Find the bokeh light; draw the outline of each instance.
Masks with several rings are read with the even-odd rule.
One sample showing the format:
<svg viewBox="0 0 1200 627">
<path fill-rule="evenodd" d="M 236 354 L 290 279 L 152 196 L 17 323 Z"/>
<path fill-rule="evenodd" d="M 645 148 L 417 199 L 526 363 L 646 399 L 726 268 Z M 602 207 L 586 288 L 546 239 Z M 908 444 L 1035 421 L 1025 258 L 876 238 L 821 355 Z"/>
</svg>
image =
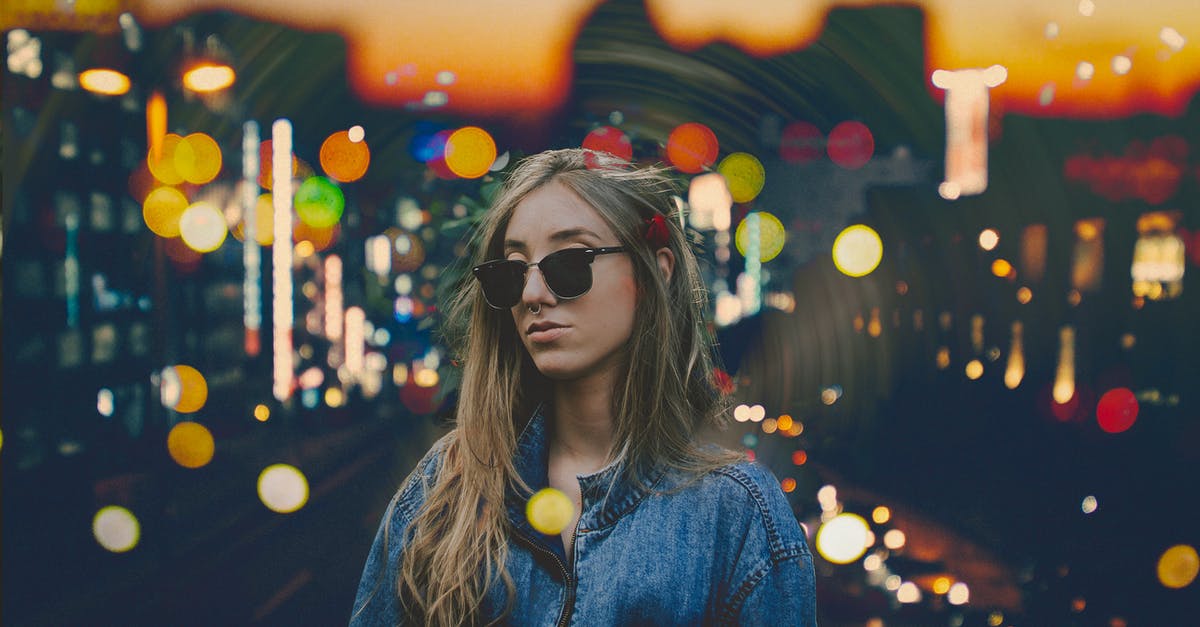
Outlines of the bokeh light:
<svg viewBox="0 0 1200 627">
<path fill-rule="evenodd" d="M 842 395 L 842 391 L 841 386 L 829 386 L 822 389 L 820 396 L 821 402 L 826 405 L 832 405 L 840 399 Z"/>
<path fill-rule="evenodd" d="M 752 155 L 742 152 L 737 152 L 729 155 L 723 159 L 718 166 L 718 172 L 725 177 L 733 202 L 744 203 L 753 200 L 761 191 L 765 182 L 765 171 L 760 161 Z"/>
<path fill-rule="evenodd" d="M 167 446 L 168 452 L 172 459 L 182 467 L 195 469 L 207 465 L 213 457 L 215 446 L 214 439 L 210 431 L 204 426 L 195 422 L 187 421 L 176 424 L 170 431 L 167 438 Z"/>
<path fill-rule="evenodd" d="M 765 212 L 754 212 L 749 215 L 758 215 L 759 247 L 759 258 L 762 263 L 768 262 L 778 256 L 783 249 L 786 237 L 785 229 L 781 221 L 771 213 Z M 751 245 L 750 237 L 751 229 L 747 227 L 748 219 L 744 219 L 739 223 L 735 233 L 735 244 L 739 252 L 745 257 Z"/>
<path fill-rule="evenodd" d="M 269 466 L 262 471 L 258 479 L 257 488 L 259 498 L 268 509 L 278 513 L 292 513 L 303 507 L 307 502 L 309 495 L 309 487 L 307 479 L 301 471 L 293 466 L 281 463 Z"/>
<path fill-rule="evenodd" d="M 947 601 L 953 605 L 965 605 L 969 600 L 969 587 L 963 582 L 956 582 L 950 586 L 947 596 Z"/>
<path fill-rule="evenodd" d="M 154 189 L 145 199 L 143 206 L 143 219 L 148 228 L 158 236 L 166 238 L 178 237 L 180 233 L 180 221 L 189 204 L 186 196 L 176 188 L 164 186 Z"/>
<path fill-rule="evenodd" d="M 808 456 L 806 451 L 802 450 L 798 450 L 793 452 L 791 456 L 791 460 L 793 464 L 799 466 L 803 465 L 807 463 Z"/>
<path fill-rule="evenodd" d="M 817 531 L 816 544 L 819 553 L 827 560 L 836 564 L 849 564 L 863 555 L 868 547 L 868 538 L 869 528 L 867 522 L 861 517 L 852 513 L 842 513 L 823 523 Z"/>
<path fill-rule="evenodd" d="M 976 358 L 967 363 L 964 370 L 967 377 L 972 380 L 977 380 L 983 375 L 984 369 L 982 362 Z"/>
<path fill-rule="evenodd" d="M 779 417 L 777 421 L 777 426 L 780 431 L 788 431 L 793 428 L 794 420 L 790 415 L 784 414 Z"/>
<path fill-rule="evenodd" d="M 999 239 L 999 235 L 997 231 L 989 228 L 982 231 L 979 236 L 978 241 L 981 248 L 986 251 L 991 251 L 998 245 Z"/>
<path fill-rule="evenodd" d="M 888 549 L 897 550 L 904 547 L 906 543 L 906 536 L 903 531 L 896 529 L 891 529 L 884 534 L 884 544 Z"/>
<path fill-rule="evenodd" d="M 175 172 L 186 182 L 196 184 L 204 184 L 213 180 L 220 172 L 223 160 L 220 148 L 216 141 L 209 135 L 202 133 L 193 133 L 181 139 L 176 146 L 172 156 Z"/>
<path fill-rule="evenodd" d="M 633 150 L 631 141 L 627 135 L 615 127 L 607 126 L 600 126 L 589 132 L 585 137 L 582 143 L 583 148 L 600 152 L 606 152 L 625 160 L 632 160 Z"/>
<path fill-rule="evenodd" d="M 478 178 L 487 173 L 496 159 L 497 151 L 495 141 L 487 131 L 479 127 L 470 126 L 457 129 L 448 137 L 445 149 L 446 166 L 457 176 L 468 179 Z"/>
<path fill-rule="evenodd" d="M 903 582 L 896 592 L 897 600 L 902 603 L 918 603 L 921 599 L 921 592 L 914 582 Z"/>
<path fill-rule="evenodd" d="M 540 490 L 531 496 L 526 506 L 526 516 L 529 522 L 534 529 L 544 534 L 551 535 L 561 533 L 571 521 L 575 513 L 573 503 L 564 493 L 556 489 L 548 487 Z"/>
<path fill-rule="evenodd" d="M 843 168 L 854 170 L 860 168 L 869 162 L 874 152 L 874 138 L 868 127 L 860 122 L 854 121 L 845 121 L 835 126 L 829 133 L 827 145 L 827 153 L 832 161 Z"/>
<path fill-rule="evenodd" d="M 329 227 L 339 222 L 344 210 L 345 202 L 343 193 L 339 187 L 327 178 L 314 176 L 310 177 L 300 184 L 295 193 L 294 204 L 297 215 L 302 222 L 309 226 L 316 227 Z"/>
<path fill-rule="evenodd" d="M 323 142 L 319 151 L 319 164 L 329 178 L 341 182 L 350 182 L 357 181 L 365 175 L 370 163 L 370 151 L 368 145 L 363 139 L 362 127 L 355 127 L 359 131 L 352 135 L 351 131 L 339 131 L 328 136 Z"/>
<path fill-rule="evenodd" d="M 208 391 L 206 380 L 200 372 L 191 366 L 180 364 L 166 368 L 162 372 L 162 382 L 161 393 L 164 406 L 181 413 L 193 413 L 200 410 L 206 403 Z"/>
<path fill-rule="evenodd" d="M 726 179 L 718 173 L 708 173 L 693 178 L 689 184 L 688 195 L 688 203 L 691 209 L 689 219 L 692 226 L 698 229 L 719 228 L 723 225 L 727 230 L 733 201 Z"/>
<path fill-rule="evenodd" d="M 103 95 L 114 96 L 123 95 L 129 91 L 131 84 L 129 77 L 122 73 L 115 70 L 104 68 L 89 69 L 79 73 L 78 78 L 80 87 L 90 92 Z"/>
<path fill-rule="evenodd" d="M 1108 433 L 1120 433 L 1129 429 L 1136 421 L 1139 409 L 1139 404 L 1136 397 L 1132 391 L 1126 388 L 1114 388 L 1105 393 L 1099 400 L 1096 410 L 1097 421 L 1101 429 Z"/>
<path fill-rule="evenodd" d="M 1157 575 L 1161 584 L 1167 588 L 1180 589 L 1189 586 L 1196 578 L 1200 570 L 1200 556 L 1193 546 L 1180 544 L 1170 547 L 1161 555 L 1157 563 Z"/>
<path fill-rule="evenodd" d="M 1024 287 L 1019 288 L 1016 293 L 1018 302 L 1022 304 L 1027 304 L 1031 301 L 1032 297 L 1032 292 L 1030 288 L 1022 286 Z"/>
<path fill-rule="evenodd" d="M 793 478 L 787 477 L 789 478 L 784 478 L 781 482 L 781 487 L 782 491 L 786 493 L 790 493 L 794 491 L 796 487 L 796 480 Z"/>
<path fill-rule="evenodd" d="M 332 408 L 341 407 L 345 401 L 345 394 L 340 388 L 332 387 L 325 390 L 324 397 L 324 401 L 326 405 Z"/>
<path fill-rule="evenodd" d="M 1092 495 L 1088 495 L 1081 501 L 1081 511 L 1085 514 L 1091 514 L 1098 510 L 1098 501 L 1096 497 Z"/>
<path fill-rule="evenodd" d="M 148 154 L 146 162 L 151 174 L 160 182 L 167 185 L 177 185 L 184 182 L 183 176 L 175 168 L 175 154 L 176 150 L 183 139 L 179 134 L 169 133 L 163 136 L 160 149 L 157 155 L 151 150 Z"/>
<path fill-rule="evenodd" d="M 1005 278 L 1012 274 L 1014 269 L 1010 262 L 1004 259 L 995 259 L 991 265 L 991 271 L 996 277 Z"/>
<path fill-rule="evenodd" d="M 852 277 L 862 277 L 874 271 L 882 260 L 883 252 L 882 241 L 877 233 L 867 225 L 857 224 L 848 227 L 841 232 L 834 241 L 832 252 L 833 260 L 837 268 L 843 273 Z"/>
<path fill-rule="evenodd" d="M 92 527 L 94 537 L 101 546 L 107 550 L 116 553 L 127 552 L 136 546 L 140 538 L 140 525 L 136 517 L 127 509 L 120 506 L 111 505 L 102 508 L 94 515 Z"/>
<path fill-rule="evenodd" d="M 180 236 L 188 247 L 198 252 L 203 253 L 211 252 L 219 248 L 226 238 L 228 228 L 223 215 L 217 206 L 207 201 L 200 201 L 189 206 L 183 213 L 179 221 Z"/>
<path fill-rule="evenodd" d="M 232 85 L 236 78 L 236 74 L 232 67 L 224 64 L 208 62 L 201 62 L 190 68 L 184 73 L 182 78 L 184 86 L 191 91 L 201 93 L 210 93 L 222 90 Z"/>
<path fill-rule="evenodd" d="M 785 161 L 795 163 L 805 163 L 814 161 L 822 156 L 824 144 L 824 136 L 818 127 L 808 122 L 796 121 L 785 126 L 781 134 L 779 151 L 781 158 Z"/>
<path fill-rule="evenodd" d="M 878 524 L 886 524 L 891 518 L 891 513 L 889 508 L 885 506 L 877 506 L 872 512 L 872 520 Z"/>
<path fill-rule="evenodd" d="M 450 134 L 443 131 L 441 127 L 427 122 L 421 122 L 417 124 L 417 129 L 408 146 L 409 151 L 415 160 L 421 163 L 427 163 L 439 155 L 444 155 L 445 141 Z"/>
<path fill-rule="evenodd" d="M 666 160 L 680 171 L 691 174 L 697 174 L 714 163 L 719 153 L 719 143 L 713 131 L 703 124 L 693 122 L 679 125 L 669 135 L 666 146 Z"/>
<path fill-rule="evenodd" d="M 265 404 L 258 404 L 254 409 L 253 414 L 256 420 L 260 422 L 266 422 L 270 416 L 270 410 Z"/>
</svg>

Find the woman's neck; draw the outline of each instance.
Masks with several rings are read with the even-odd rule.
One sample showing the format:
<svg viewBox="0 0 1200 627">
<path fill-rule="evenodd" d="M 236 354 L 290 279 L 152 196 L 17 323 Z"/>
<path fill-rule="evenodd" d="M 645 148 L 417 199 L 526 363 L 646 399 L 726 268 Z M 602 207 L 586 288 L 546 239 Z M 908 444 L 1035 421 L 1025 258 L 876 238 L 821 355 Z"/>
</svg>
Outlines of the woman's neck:
<svg viewBox="0 0 1200 627">
<path fill-rule="evenodd" d="M 564 457 L 590 471 L 598 470 L 604 466 L 613 447 L 614 433 L 612 409 L 612 390 L 611 381 L 606 380 L 588 379 L 580 381 L 557 383 L 555 387 L 554 408 L 554 426 L 551 447 L 552 454 Z"/>
</svg>

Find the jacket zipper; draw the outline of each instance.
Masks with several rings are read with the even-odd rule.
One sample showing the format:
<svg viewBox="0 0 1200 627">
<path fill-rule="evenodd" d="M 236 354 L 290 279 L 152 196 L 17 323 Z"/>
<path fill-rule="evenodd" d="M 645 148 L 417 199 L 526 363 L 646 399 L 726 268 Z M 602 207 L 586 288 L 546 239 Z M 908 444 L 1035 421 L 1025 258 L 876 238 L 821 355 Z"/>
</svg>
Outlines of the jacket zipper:
<svg viewBox="0 0 1200 627">
<path fill-rule="evenodd" d="M 538 543 L 521 532 L 516 535 L 523 540 L 531 549 L 548 556 L 558 565 L 563 576 L 566 587 L 566 597 L 557 623 L 558 627 L 565 627 L 569 622 L 575 599 L 575 581 L 560 558 L 551 551 L 537 544 Z M 578 519 L 572 537 L 572 554 L 574 555 L 579 527 Z"/>
</svg>

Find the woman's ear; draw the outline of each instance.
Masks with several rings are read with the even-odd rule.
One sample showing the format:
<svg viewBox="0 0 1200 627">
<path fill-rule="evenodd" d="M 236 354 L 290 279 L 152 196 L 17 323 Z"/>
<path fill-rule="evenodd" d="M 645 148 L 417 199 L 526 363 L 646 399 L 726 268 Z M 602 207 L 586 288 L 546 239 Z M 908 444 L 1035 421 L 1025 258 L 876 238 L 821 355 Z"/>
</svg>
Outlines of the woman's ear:
<svg viewBox="0 0 1200 627">
<path fill-rule="evenodd" d="M 663 275 L 665 283 L 669 283 L 672 275 L 675 262 L 675 258 L 673 253 L 669 247 L 664 246 L 656 251 L 656 261 Z"/>
</svg>

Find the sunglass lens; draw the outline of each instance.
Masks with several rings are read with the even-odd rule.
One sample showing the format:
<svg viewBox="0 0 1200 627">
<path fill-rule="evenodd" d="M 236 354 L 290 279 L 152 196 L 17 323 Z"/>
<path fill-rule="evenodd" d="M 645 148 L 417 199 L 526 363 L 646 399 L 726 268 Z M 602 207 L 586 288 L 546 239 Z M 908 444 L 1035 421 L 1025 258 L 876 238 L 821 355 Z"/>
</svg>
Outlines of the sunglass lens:
<svg viewBox="0 0 1200 627">
<path fill-rule="evenodd" d="M 587 292 L 591 288 L 592 278 L 590 264 L 592 260 L 592 255 L 583 249 L 569 249 L 561 250 L 546 256 L 539 265 L 548 285 L 555 294 L 561 298 L 576 298 Z"/>
<path fill-rule="evenodd" d="M 479 279 L 486 299 L 492 306 L 500 308 L 508 308 L 516 305 L 520 300 L 525 272 L 525 265 L 517 261 L 503 261 L 483 266 L 477 269 L 476 273 Z"/>
</svg>

